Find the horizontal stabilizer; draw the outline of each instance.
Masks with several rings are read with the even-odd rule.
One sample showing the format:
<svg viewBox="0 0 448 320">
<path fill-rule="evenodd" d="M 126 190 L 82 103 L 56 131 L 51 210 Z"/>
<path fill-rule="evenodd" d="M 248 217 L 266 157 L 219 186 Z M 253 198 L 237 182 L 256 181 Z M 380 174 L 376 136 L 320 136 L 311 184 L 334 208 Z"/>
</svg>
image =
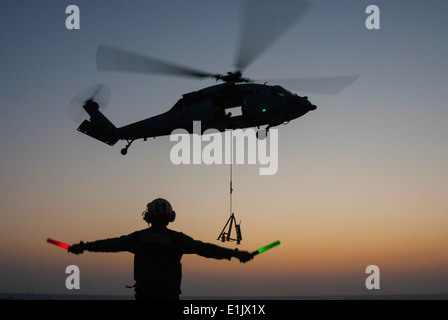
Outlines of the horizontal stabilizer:
<svg viewBox="0 0 448 320">
<path fill-rule="evenodd" d="M 119 139 L 107 129 L 106 130 L 99 126 L 94 124 L 88 120 L 84 120 L 78 128 L 78 132 L 79 131 L 89 136 L 109 145 L 113 146 Z"/>
</svg>

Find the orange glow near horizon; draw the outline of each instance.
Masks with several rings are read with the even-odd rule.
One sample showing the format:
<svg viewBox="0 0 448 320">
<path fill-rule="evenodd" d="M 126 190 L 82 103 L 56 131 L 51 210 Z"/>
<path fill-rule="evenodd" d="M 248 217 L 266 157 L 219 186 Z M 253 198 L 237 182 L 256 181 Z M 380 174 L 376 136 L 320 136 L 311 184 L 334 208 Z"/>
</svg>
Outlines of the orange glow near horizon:
<svg viewBox="0 0 448 320">
<path fill-rule="evenodd" d="M 184 256 L 182 261 L 185 281 L 183 288 L 186 294 L 204 293 L 195 286 L 197 281 L 205 281 L 211 285 L 210 291 L 214 294 L 232 295 L 232 284 L 236 285 L 247 284 L 242 292 L 247 294 L 274 295 L 307 294 L 344 291 L 347 283 L 355 283 L 353 290 L 364 291 L 365 269 L 368 265 L 378 265 L 382 273 L 383 292 L 394 293 L 393 289 L 387 289 L 387 283 L 398 282 L 402 288 L 406 288 L 406 278 L 412 282 L 423 281 L 437 275 L 443 277 L 448 269 L 448 243 L 446 236 L 446 216 L 437 213 L 436 205 L 430 219 L 424 219 L 415 213 L 422 208 L 403 205 L 399 214 L 396 206 L 393 214 L 375 214 L 388 206 L 383 204 L 369 207 L 360 215 L 348 205 L 339 213 L 322 203 L 296 202 L 301 214 L 287 208 L 268 204 L 263 207 L 238 203 L 237 220 L 241 219 L 243 238 L 241 245 L 237 246 L 235 242 L 223 243 L 216 239 L 228 217 L 227 209 L 216 210 L 212 203 L 201 203 L 193 210 L 188 199 L 172 200 L 178 218 L 169 227 L 202 241 L 250 252 L 277 239 L 283 243 L 243 265 L 236 261 L 217 261 L 190 255 Z M 2 227 L 2 237 L 13 238 L 18 232 L 22 236 L 14 243 L 0 249 L 3 257 L 12 265 L 25 265 L 29 268 L 56 270 L 70 264 L 79 265 L 87 283 L 83 288 L 90 288 L 97 281 L 107 283 L 112 287 L 121 288 L 117 282 L 132 282 L 133 258 L 131 253 L 120 253 L 99 254 L 86 252 L 79 256 L 68 254 L 45 243 L 46 237 L 52 237 L 70 244 L 82 241 L 90 241 L 123 235 L 147 227 L 141 218 L 142 206 L 129 202 L 113 202 L 102 205 L 92 200 L 65 210 L 63 217 L 57 213 L 41 213 L 46 219 L 30 219 L 29 223 L 20 224 L 20 216 L 12 216 Z M 265 290 L 261 283 L 267 284 Z M 124 217 L 124 211 L 130 212 Z M 44 268 L 38 265 L 49 265 Z"/>
</svg>

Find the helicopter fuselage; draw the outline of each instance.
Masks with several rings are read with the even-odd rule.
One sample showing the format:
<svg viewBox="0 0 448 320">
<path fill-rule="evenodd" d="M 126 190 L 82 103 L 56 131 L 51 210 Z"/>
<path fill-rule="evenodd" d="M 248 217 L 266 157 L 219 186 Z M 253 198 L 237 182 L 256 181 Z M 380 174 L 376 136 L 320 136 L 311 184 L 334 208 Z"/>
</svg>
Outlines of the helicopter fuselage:
<svg viewBox="0 0 448 320">
<path fill-rule="evenodd" d="M 232 129 L 267 126 L 267 129 L 285 123 L 302 116 L 317 108 L 306 98 L 294 94 L 280 86 L 273 85 L 246 83 L 242 84 L 230 83 L 223 83 L 185 94 L 170 110 L 162 114 L 121 127 L 115 128 L 101 113 L 96 106 L 85 105 L 84 108 L 91 117 L 90 121 L 86 120 L 81 124 L 78 130 L 110 145 L 114 145 L 119 140 L 126 140 L 130 143 L 137 139 L 144 139 L 169 135 L 176 129 L 183 129 L 193 134 L 193 121 L 201 121 L 202 133 L 209 129 L 215 129 L 221 131 Z"/>
<path fill-rule="evenodd" d="M 162 114 L 119 128 L 119 139 L 135 140 L 141 138 L 146 138 L 169 135 L 176 129 L 184 129 L 193 134 L 193 121 L 201 121 L 202 131 L 213 129 L 220 130 L 265 126 L 273 127 L 297 118 L 316 108 L 306 97 L 300 97 L 279 86 L 273 86 L 257 84 L 234 84 L 224 83 L 186 94 L 168 111 Z"/>
</svg>

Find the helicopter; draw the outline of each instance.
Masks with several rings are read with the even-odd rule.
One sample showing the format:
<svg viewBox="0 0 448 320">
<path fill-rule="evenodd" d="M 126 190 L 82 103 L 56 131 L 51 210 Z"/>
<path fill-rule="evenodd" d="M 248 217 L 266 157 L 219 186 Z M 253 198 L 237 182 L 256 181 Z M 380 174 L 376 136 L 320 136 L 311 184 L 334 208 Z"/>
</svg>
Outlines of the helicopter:
<svg viewBox="0 0 448 320">
<path fill-rule="evenodd" d="M 77 95 L 71 102 L 76 104 L 80 103 L 91 119 L 81 122 L 77 130 L 87 135 L 111 146 L 124 139 L 127 143 L 120 153 L 126 155 L 129 147 L 135 140 L 152 138 L 169 135 L 176 129 L 183 129 L 192 134 L 194 121 L 201 121 L 201 133 L 209 129 L 221 131 L 265 126 L 265 137 L 270 128 L 284 124 L 300 117 L 317 108 L 306 96 L 299 96 L 278 84 L 270 85 L 270 81 L 254 80 L 243 77 L 242 71 L 310 9 L 311 2 L 303 0 L 288 1 L 250 0 L 246 3 L 238 50 L 235 62 L 235 70 L 224 74 L 211 73 L 110 46 L 100 45 L 96 53 L 96 63 L 98 71 L 107 71 L 161 74 L 175 76 L 186 76 L 200 79 L 211 78 L 222 83 L 184 94 L 169 110 L 161 114 L 117 128 L 100 110 L 107 102 L 109 95 L 107 87 L 101 84 L 91 86 Z M 286 79 L 287 83 L 300 87 L 305 91 L 327 94 L 334 94 L 340 92 L 354 82 L 360 75 L 318 78 Z"/>
</svg>

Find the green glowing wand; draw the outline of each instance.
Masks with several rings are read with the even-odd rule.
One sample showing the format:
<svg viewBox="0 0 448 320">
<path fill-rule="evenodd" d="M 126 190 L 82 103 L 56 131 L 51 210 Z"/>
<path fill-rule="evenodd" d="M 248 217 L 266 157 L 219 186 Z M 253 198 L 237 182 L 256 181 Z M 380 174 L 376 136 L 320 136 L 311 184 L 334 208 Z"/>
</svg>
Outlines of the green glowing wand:
<svg viewBox="0 0 448 320">
<path fill-rule="evenodd" d="M 252 251 L 252 256 L 254 256 L 264 252 L 280 244 L 282 242 L 280 241 L 276 241 L 270 244 L 260 248 L 257 250 L 253 252 Z"/>
</svg>

